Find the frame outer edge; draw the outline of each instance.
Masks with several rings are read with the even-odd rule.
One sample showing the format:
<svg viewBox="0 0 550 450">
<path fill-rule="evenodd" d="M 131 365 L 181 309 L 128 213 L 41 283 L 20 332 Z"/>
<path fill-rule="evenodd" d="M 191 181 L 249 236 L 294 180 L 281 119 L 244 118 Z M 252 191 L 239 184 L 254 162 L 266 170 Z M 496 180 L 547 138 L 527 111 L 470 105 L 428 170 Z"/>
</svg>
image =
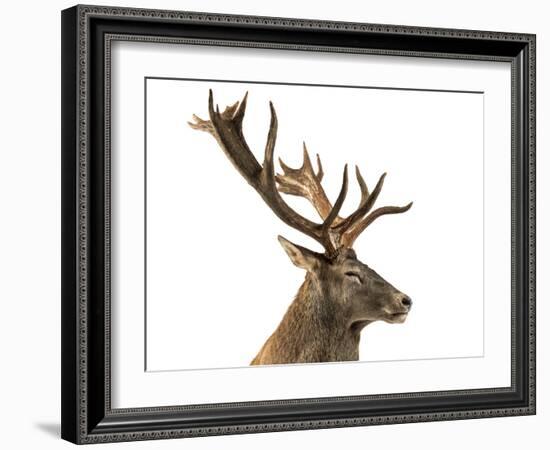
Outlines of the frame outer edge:
<svg viewBox="0 0 550 450">
<path fill-rule="evenodd" d="M 77 226 L 76 222 L 77 202 L 76 182 L 77 174 L 76 168 L 77 104 L 77 82 L 76 78 L 77 52 L 77 7 L 62 10 L 61 17 L 62 28 L 61 51 L 61 90 L 62 94 L 61 109 L 61 168 L 62 176 L 61 205 L 61 237 L 62 247 L 61 286 L 61 393 L 61 438 L 78 443 L 78 407 L 77 403 L 78 389 L 78 324 L 77 297 L 78 287 L 76 271 L 77 265 Z"/>
<path fill-rule="evenodd" d="M 313 29 L 343 31 L 376 32 L 384 34 L 392 34 L 436 36 L 472 39 L 484 39 L 504 41 L 529 42 L 536 35 L 529 33 L 493 31 L 402 25 L 328 20 L 320 19 L 310 19 L 274 16 L 262 16 L 192 11 L 180 11 L 176 10 L 93 5 L 89 4 L 79 4 L 78 8 L 85 14 L 98 15 L 104 15 L 143 19 L 152 19 L 171 20 L 177 22 L 202 22 L 216 24 L 235 24 L 266 27 L 273 26 L 309 30 Z"/>
<path fill-rule="evenodd" d="M 88 101 L 88 72 L 90 39 L 88 29 L 88 16 L 86 6 L 76 5 L 77 21 L 76 25 L 78 42 L 76 71 L 78 108 L 77 121 L 77 139 L 75 151 L 77 155 L 77 202 L 78 206 L 77 215 L 77 263 L 78 267 L 77 280 L 78 286 L 77 299 L 79 320 L 77 324 L 78 330 L 78 389 L 77 394 L 78 416 L 78 434 L 76 444 L 90 443 L 88 428 L 89 405 L 88 400 L 88 350 L 89 304 L 88 258 L 90 237 L 88 233 L 89 225 L 88 213 L 90 209 L 88 198 L 89 174 L 88 160 L 89 144 L 89 125 L 90 107 Z"/>
<path fill-rule="evenodd" d="M 529 34 L 509 33 L 371 24 L 317 20 L 231 15 L 99 6 L 79 5 L 62 12 L 63 39 L 72 38 L 73 44 L 63 43 L 62 60 L 63 87 L 62 116 L 62 162 L 63 168 L 62 213 L 63 217 L 62 308 L 62 353 L 62 437 L 76 443 L 89 443 L 246 433 L 357 426 L 375 424 L 433 421 L 535 414 L 535 222 L 535 35 Z M 528 347 L 529 395 L 527 406 L 520 407 L 435 413 L 417 413 L 409 415 L 381 416 L 377 417 L 272 423 L 247 426 L 231 426 L 101 434 L 88 429 L 87 375 L 88 353 L 87 325 L 88 304 L 88 203 L 89 172 L 88 161 L 88 79 L 89 39 L 88 23 L 91 16 L 123 17 L 178 22 L 226 24 L 297 29 L 312 29 L 342 31 L 377 32 L 385 34 L 421 35 L 435 37 L 493 40 L 524 43 L 529 51 L 527 120 L 529 124 L 528 155 L 529 176 L 528 180 L 529 312 L 529 343 Z M 74 49 L 72 53 L 67 51 L 67 47 Z"/>
<path fill-rule="evenodd" d="M 536 293 L 536 34 L 529 37 L 528 49 L 529 55 L 529 65 L 528 72 L 529 76 L 528 85 L 529 91 L 528 102 L 528 150 L 529 174 L 528 187 L 529 209 L 528 233 L 529 255 L 529 267 L 528 292 L 529 313 L 528 317 L 529 327 L 529 384 L 528 393 L 529 397 L 528 406 L 530 414 L 536 414 Z"/>
</svg>

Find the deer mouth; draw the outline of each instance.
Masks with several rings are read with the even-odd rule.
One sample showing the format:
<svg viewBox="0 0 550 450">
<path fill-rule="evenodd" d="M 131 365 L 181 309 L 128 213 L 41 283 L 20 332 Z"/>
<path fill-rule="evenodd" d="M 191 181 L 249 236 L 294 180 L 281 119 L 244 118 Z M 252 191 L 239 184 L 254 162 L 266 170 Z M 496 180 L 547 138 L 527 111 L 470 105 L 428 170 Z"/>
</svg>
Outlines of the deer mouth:
<svg viewBox="0 0 550 450">
<path fill-rule="evenodd" d="M 392 323 L 403 323 L 406 319 L 407 318 L 408 312 L 397 312 L 399 313 L 394 313 L 390 314 L 390 318 L 389 322 Z"/>
</svg>

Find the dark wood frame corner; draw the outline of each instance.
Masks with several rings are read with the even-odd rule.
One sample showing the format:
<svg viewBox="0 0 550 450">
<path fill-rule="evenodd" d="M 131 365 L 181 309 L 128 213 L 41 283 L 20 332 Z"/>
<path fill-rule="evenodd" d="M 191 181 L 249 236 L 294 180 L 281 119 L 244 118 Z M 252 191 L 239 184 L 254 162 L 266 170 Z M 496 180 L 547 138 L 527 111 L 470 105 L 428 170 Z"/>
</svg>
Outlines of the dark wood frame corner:
<svg viewBox="0 0 550 450">
<path fill-rule="evenodd" d="M 244 16 L 79 5 L 62 11 L 62 437 L 74 443 L 88 443 L 351 426 L 535 414 L 535 35 L 524 34 Z M 109 81 L 110 43 L 114 40 L 140 40 L 152 42 L 191 42 L 207 45 L 239 45 L 251 47 L 292 49 L 462 59 L 509 61 L 512 66 L 512 212 L 512 387 L 461 391 L 290 400 L 209 405 L 141 408 L 128 410 L 110 408 L 110 214 Z"/>
</svg>

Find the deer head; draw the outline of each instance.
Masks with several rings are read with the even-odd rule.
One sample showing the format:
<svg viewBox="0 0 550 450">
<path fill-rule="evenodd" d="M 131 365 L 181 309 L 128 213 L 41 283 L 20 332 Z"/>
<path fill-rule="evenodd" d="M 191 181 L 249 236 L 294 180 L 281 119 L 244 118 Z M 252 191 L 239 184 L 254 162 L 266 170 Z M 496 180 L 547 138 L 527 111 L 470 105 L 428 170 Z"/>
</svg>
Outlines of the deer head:
<svg viewBox="0 0 550 450">
<path fill-rule="evenodd" d="M 403 207 L 387 206 L 376 209 L 368 214 L 381 191 L 386 174 L 382 174 L 371 194 L 358 167 L 356 165 L 355 173 L 361 192 L 361 199 L 357 210 L 345 219 L 336 215 L 331 225 L 331 236 L 334 243 L 335 253 L 320 254 L 296 245 L 281 237 L 278 239 L 294 264 L 308 271 L 315 280 L 323 280 L 329 297 L 341 300 L 341 308 L 346 308 L 346 315 L 352 327 L 361 327 L 375 320 L 381 320 L 392 323 L 404 322 L 412 305 L 411 298 L 400 292 L 373 270 L 359 260 L 352 246 L 358 236 L 377 218 L 383 215 L 405 212 L 411 207 L 412 203 Z M 279 191 L 289 195 L 304 197 L 314 206 L 321 218 L 326 219 L 334 209 L 327 197 L 321 183 L 324 173 L 319 155 L 317 155 L 317 172 L 314 171 L 305 143 L 303 143 L 303 166 L 298 169 L 290 168 L 279 158 L 283 173 L 276 175 Z M 344 172 L 344 187 L 347 180 Z"/>
<path fill-rule="evenodd" d="M 352 246 L 359 235 L 375 220 L 384 215 L 406 212 L 413 203 L 401 207 L 386 206 L 371 210 L 382 188 L 386 174 L 382 175 L 371 193 L 357 166 L 355 173 L 361 192 L 361 200 L 356 210 L 347 217 L 339 216 L 348 188 L 347 164 L 344 168 L 341 188 L 334 205 L 330 202 L 322 186 L 323 170 L 320 159 L 317 154 L 317 171 L 314 170 L 305 144 L 303 150 L 304 160 L 301 168 L 295 169 L 289 167 L 279 158 L 282 174 L 275 174 L 274 163 L 274 150 L 277 132 L 277 115 L 270 101 L 271 121 L 265 149 L 263 165 L 260 165 L 249 148 L 241 130 L 247 101 L 247 93 L 241 101 L 227 107 L 220 114 L 219 107 L 214 108 L 213 94 L 210 89 L 208 103 L 209 120 L 204 120 L 195 115 L 189 125 L 194 129 L 208 132 L 213 136 L 236 169 L 258 193 L 264 201 L 283 222 L 316 240 L 326 249 L 322 254 L 294 244 L 279 235 L 279 241 L 294 264 L 307 271 L 306 283 L 309 298 L 316 298 L 320 308 L 332 313 L 334 320 L 334 326 L 343 327 L 353 333 L 359 331 L 368 323 L 378 320 L 399 324 L 404 321 L 412 305 L 411 299 L 399 291 L 364 263 L 358 260 Z M 280 193 L 304 197 L 311 203 L 322 219 L 321 223 L 314 222 L 296 212 L 282 198 Z"/>
</svg>

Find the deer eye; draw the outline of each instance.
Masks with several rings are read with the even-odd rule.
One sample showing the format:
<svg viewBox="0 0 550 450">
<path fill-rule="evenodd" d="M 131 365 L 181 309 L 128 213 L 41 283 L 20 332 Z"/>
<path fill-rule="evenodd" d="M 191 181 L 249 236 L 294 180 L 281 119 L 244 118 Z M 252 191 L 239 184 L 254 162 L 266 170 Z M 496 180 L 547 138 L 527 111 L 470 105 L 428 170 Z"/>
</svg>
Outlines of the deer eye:
<svg viewBox="0 0 550 450">
<path fill-rule="evenodd" d="M 346 276 L 351 278 L 355 281 L 361 284 L 362 282 L 362 280 L 359 274 L 355 272 L 346 272 L 345 274 Z"/>
</svg>

